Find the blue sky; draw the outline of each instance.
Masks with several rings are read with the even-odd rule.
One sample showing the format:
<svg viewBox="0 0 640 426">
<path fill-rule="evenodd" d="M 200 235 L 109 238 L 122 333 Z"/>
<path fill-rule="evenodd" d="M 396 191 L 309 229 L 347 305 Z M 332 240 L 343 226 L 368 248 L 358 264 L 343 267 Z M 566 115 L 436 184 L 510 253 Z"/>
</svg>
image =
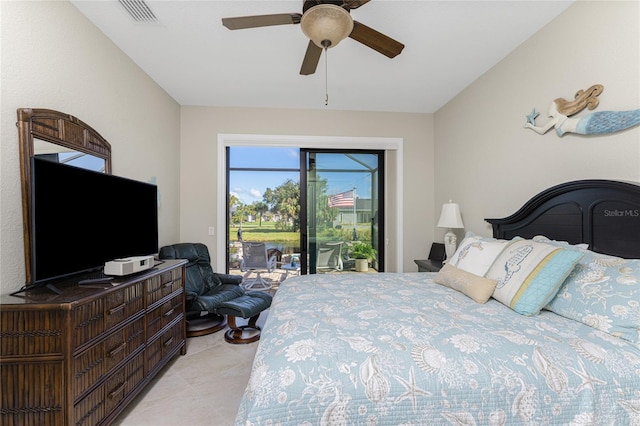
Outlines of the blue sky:
<svg viewBox="0 0 640 426">
<path fill-rule="evenodd" d="M 230 192 L 235 195 L 245 204 L 251 204 L 256 201 L 262 201 L 263 195 L 266 188 L 275 188 L 280 185 L 288 179 L 291 179 L 298 183 L 299 179 L 299 172 L 253 172 L 241 171 L 239 172 L 232 172 L 230 176 Z"/>
<path fill-rule="evenodd" d="M 231 171 L 229 187 L 232 194 L 237 196 L 244 204 L 251 204 L 257 201 L 261 201 L 266 188 L 276 188 L 288 179 L 299 182 L 299 149 L 294 147 L 232 147 L 229 166 L 233 168 L 237 167 L 246 168 L 269 168 L 292 169 L 297 170 L 288 172 L 274 171 L 265 172 Z"/>
<path fill-rule="evenodd" d="M 267 172 L 247 171 L 231 171 L 230 176 L 230 192 L 235 195 L 245 204 L 251 204 L 256 201 L 261 201 L 266 188 L 275 188 L 287 180 L 299 181 L 300 153 L 299 149 L 294 147 L 231 147 L 229 167 L 251 168 L 294 169 L 296 171 L 271 171 Z M 329 195 L 349 190 L 356 186 L 358 194 L 366 195 L 367 199 L 371 188 L 369 174 L 361 173 L 330 173 L 323 175 L 329 178 Z M 342 155 L 336 154 L 319 154 L 319 167 L 362 169 L 358 164 Z"/>
</svg>

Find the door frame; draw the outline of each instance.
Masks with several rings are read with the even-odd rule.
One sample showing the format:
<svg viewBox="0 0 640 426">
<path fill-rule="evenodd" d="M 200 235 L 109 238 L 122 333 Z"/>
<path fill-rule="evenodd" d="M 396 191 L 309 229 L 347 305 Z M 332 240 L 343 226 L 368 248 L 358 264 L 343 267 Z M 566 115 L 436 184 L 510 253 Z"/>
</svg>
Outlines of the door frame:
<svg viewBox="0 0 640 426">
<path fill-rule="evenodd" d="M 385 256 L 384 271 L 390 271 L 403 272 L 403 222 L 402 218 L 403 196 L 403 138 L 373 137 L 326 136 L 274 135 L 240 134 L 218 134 L 217 141 L 217 159 L 216 163 L 217 189 L 216 205 L 217 217 L 215 268 L 220 271 L 226 270 L 227 243 L 225 230 L 227 205 L 226 183 L 226 147 L 233 146 L 258 146 L 289 147 L 319 149 L 344 149 L 385 150 L 385 200 L 385 230 L 395 229 L 395 267 L 389 264 L 389 256 Z M 394 193 L 395 203 L 395 211 L 390 215 L 389 207 L 390 192 Z M 394 151 L 394 170 L 390 170 L 390 159 L 387 151 Z M 388 222 L 388 217 L 396 217 L 396 223 L 392 227 Z M 389 188 L 389 180 L 395 180 L 395 188 Z M 385 246 L 389 246 L 389 237 L 385 237 Z M 386 254 L 391 254 L 390 250 L 385 250 Z"/>
</svg>

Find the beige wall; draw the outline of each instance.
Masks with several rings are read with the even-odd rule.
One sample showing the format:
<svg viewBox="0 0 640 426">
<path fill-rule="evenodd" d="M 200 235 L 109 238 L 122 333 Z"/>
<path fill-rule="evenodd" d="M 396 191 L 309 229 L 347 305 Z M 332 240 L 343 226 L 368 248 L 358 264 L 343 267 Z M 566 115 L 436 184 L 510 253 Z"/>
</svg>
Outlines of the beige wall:
<svg viewBox="0 0 640 426">
<path fill-rule="evenodd" d="M 207 236 L 208 227 L 217 223 L 219 214 L 225 214 L 224 206 L 217 206 L 217 139 L 220 134 L 289 135 L 403 138 L 403 153 L 402 166 L 404 205 L 402 209 L 403 246 L 402 271 L 417 271 L 413 259 L 426 257 L 430 243 L 433 239 L 434 218 L 432 201 L 434 188 L 433 181 L 434 166 L 433 155 L 433 116 L 429 114 L 411 114 L 326 111 L 318 110 L 295 110 L 199 107 L 183 107 L 181 127 L 181 219 L 180 236 L 182 241 L 202 241 L 208 245 L 212 258 L 217 258 L 216 239 L 225 237 L 219 228 L 216 236 Z M 397 265 L 389 264 L 389 271 L 401 270 Z M 395 239 L 392 227 L 387 234 L 391 241 Z M 392 257 L 395 249 L 391 247 L 387 257 Z"/>
<path fill-rule="evenodd" d="M 435 209 L 448 199 L 453 199 L 460 204 L 466 231 L 491 236 L 491 229 L 483 218 L 500 218 L 511 214 L 527 200 L 545 188 L 567 181 L 592 178 L 640 181 L 640 126 L 614 135 L 588 137 L 572 134 L 558 137 L 553 129 L 543 136 L 522 127 L 526 117 L 534 107 L 541 113 L 537 120 L 538 125 L 545 124 L 547 107 L 553 99 L 560 97 L 571 99 L 577 91 L 598 83 L 605 85 L 596 111 L 611 110 L 628 110 L 640 108 L 640 3 L 636 1 L 613 1 L 591 2 L 579 1 L 514 51 L 435 114 L 435 134 L 436 180 Z M 437 238 L 442 238 L 443 230 L 436 230 Z"/>
<path fill-rule="evenodd" d="M 0 67 L 1 89 L 1 136 L 0 163 L 1 167 L 0 240 L 0 292 L 4 293 L 23 287 L 25 278 L 24 268 L 21 199 L 16 118 L 16 109 L 21 107 L 46 108 L 66 112 L 89 124 L 111 143 L 113 154 L 113 173 L 143 181 L 156 177 L 161 197 L 159 216 L 161 244 L 178 240 L 179 203 L 179 105 L 162 90 L 69 2 L 52 2 L 0 1 L 0 33 L 2 60 Z M 117 200 L 104 200 L 109 206 L 117 207 Z"/>
</svg>

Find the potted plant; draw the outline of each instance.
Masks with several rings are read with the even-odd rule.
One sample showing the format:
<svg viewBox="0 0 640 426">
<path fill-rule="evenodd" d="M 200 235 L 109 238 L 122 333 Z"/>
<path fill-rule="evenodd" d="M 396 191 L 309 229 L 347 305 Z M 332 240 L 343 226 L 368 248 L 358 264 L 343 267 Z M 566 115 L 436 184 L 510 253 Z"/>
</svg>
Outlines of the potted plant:
<svg viewBox="0 0 640 426">
<path fill-rule="evenodd" d="M 239 247 L 233 242 L 229 244 L 229 267 L 232 268 L 239 268 L 240 266 L 240 260 Z"/>
<path fill-rule="evenodd" d="M 355 259 L 355 267 L 356 271 L 360 272 L 364 272 L 368 271 L 368 265 L 370 261 L 376 258 L 376 251 L 371 244 L 364 242 L 355 242 L 352 247 L 351 252 L 351 257 Z"/>
</svg>

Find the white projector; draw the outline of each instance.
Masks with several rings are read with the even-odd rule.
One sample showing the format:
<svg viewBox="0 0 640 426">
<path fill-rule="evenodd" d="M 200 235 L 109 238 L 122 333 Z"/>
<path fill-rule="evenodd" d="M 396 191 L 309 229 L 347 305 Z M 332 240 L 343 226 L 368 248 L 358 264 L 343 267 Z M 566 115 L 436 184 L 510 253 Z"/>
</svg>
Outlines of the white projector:
<svg viewBox="0 0 640 426">
<path fill-rule="evenodd" d="M 105 263 L 104 270 L 104 275 L 110 275 L 123 276 L 143 271 L 152 268 L 154 265 L 154 258 L 153 254 L 148 256 L 136 256 L 127 258 L 117 259 Z"/>
</svg>

